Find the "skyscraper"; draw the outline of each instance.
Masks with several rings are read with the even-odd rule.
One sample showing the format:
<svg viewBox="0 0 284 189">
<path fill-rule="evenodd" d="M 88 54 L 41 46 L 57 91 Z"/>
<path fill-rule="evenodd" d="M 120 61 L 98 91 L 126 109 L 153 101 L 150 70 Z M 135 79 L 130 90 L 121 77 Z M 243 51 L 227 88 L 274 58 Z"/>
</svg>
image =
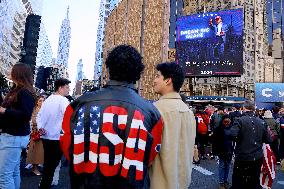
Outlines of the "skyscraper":
<svg viewBox="0 0 284 189">
<path fill-rule="evenodd" d="M 48 67 L 52 65 L 52 55 L 53 57 L 51 45 L 46 32 L 43 22 L 41 22 L 40 30 L 39 35 L 38 45 L 36 61 L 36 66 L 41 66 Z"/>
<path fill-rule="evenodd" d="M 0 3 L 0 72 L 5 75 L 7 75 L 11 67 L 20 60 L 21 47 L 23 44 L 26 17 L 30 14 L 36 14 L 40 15 L 42 7 L 42 0 L 27 0 L 23 1 L 13 0 L 1 0 Z"/>
<path fill-rule="evenodd" d="M 71 30 L 69 16 L 69 7 L 68 5 L 66 17 L 62 22 L 62 23 L 59 36 L 59 42 L 57 56 L 57 60 L 56 64 L 57 64 L 66 68 L 68 67 L 69 52 L 70 46 Z"/>
<path fill-rule="evenodd" d="M 273 39 L 273 32 L 278 29 L 280 29 L 279 32 L 280 30 L 283 38 L 284 36 L 284 0 L 267 0 L 266 8 L 267 12 L 268 36 L 268 40 L 270 44 L 272 43 Z"/>
<path fill-rule="evenodd" d="M 83 64 L 82 59 L 80 59 L 77 65 L 77 72 L 76 81 L 82 81 L 83 79 Z"/>
<path fill-rule="evenodd" d="M 101 69 L 103 59 L 102 54 L 103 56 L 104 37 L 105 30 L 105 26 L 107 18 L 111 12 L 117 5 L 121 0 L 101 0 L 100 6 L 99 23 L 97 31 L 96 51 L 95 59 L 94 74 L 94 80 L 98 80 L 101 74 L 102 68 Z"/>
<path fill-rule="evenodd" d="M 266 9 L 267 27 L 268 40 L 270 49 L 269 54 L 269 55 L 273 57 L 274 69 L 280 68 L 282 71 L 284 68 L 284 46 L 283 48 L 284 40 L 284 0 L 268 0 L 266 5 Z M 284 75 L 280 76 L 281 80 L 282 82 L 284 78 Z"/>
</svg>

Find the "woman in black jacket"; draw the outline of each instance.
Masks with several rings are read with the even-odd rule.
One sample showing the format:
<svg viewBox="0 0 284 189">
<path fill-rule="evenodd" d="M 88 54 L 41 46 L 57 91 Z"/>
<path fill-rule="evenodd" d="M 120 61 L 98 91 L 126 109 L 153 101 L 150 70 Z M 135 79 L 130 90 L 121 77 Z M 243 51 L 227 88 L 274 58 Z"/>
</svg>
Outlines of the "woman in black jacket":
<svg viewBox="0 0 284 189">
<path fill-rule="evenodd" d="M 10 79 L 14 82 L 14 86 L 12 90 L 7 94 L 0 108 L 0 189 L 20 189 L 20 158 L 22 149 L 26 147 L 29 141 L 30 127 L 30 121 L 35 104 L 35 91 L 33 87 L 33 74 L 30 67 L 25 64 L 15 64 L 11 70 Z"/>
<path fill-rule="evenodd" d="M 231 125 L 231 121 L 229 115 L 224 115 L 221 120 L 220 125 L 220 127 L 216 127 L 213 132 L 213 154 L 217 156 L 218 156 L 219 160 L 218 161 L 219 179 L 220 189 L 227 188 L 228 188 L 229 184 L 228 183 L 228 177 L 232 158 L 233 152 L 233 143 L 231 139 L 225 134 L 225 130 L 230 129 Z"/>
</svg>

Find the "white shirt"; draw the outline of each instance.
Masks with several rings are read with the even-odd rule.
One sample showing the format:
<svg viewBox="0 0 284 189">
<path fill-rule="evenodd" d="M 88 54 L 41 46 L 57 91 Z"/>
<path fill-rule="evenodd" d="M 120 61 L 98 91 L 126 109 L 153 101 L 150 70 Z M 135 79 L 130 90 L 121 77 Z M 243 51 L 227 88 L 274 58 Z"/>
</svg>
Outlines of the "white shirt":
<svg viewBox="0 0 284 189">
<path fill-rule="evenodd" d="M 217 30 L 216 35 L 219 36 L 221 35 L 222 29 L 222 23 L 219 23 L 217 26 Z"/>
<path fill-rule="evenodd" d="M 69 104 L 69 102 L 66 97 L 59 95 L 52 94 L 44 102 L 37 116 L 36 120 L 38 129 L 42 128 L 46 130 L 46 135 L 41 136 L 41 138 L 51 140 L 59 140 L 60 136 L 60 132 L 62 128 L 62 123 L 65 110 Z"/>
</svg>

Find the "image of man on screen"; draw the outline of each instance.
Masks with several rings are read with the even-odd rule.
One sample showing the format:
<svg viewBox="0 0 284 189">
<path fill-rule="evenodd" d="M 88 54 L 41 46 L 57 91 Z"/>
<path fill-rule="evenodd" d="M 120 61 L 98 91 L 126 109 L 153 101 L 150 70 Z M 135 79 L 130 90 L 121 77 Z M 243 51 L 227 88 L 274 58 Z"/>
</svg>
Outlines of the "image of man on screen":
<svg viewBox="0 0 284 189">
<path fill-rule="evenodd" d="M 215 38 L 214 40 L 213 51 L 214 58 L 218 60 L 222 60 L 224 57 L 225 52 L 226 36 L 228 34 L 225 34 L 229 31 L 229 27 L 227 24 L 223 23 L 221 16 L 216 16 L 215 19 L 215 24 L 213 24 L 213 19 L 211 18 L 209 22 L 209 25 L 212 30 L 213 30 Z"/>
</svg>

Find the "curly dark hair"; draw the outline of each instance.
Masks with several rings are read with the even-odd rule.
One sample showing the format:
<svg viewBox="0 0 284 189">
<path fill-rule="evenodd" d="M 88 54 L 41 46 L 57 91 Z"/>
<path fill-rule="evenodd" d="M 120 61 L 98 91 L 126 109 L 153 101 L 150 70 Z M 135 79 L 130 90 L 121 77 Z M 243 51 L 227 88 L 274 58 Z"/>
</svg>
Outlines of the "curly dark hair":
<svg viewBox="0 0 284 189">
<path fill-rule="evenodd" d="M 164 63 L 158 64 L 156 67 L 157 70 L 160 71 L 164 78 L 165 79 L 171 78 L 172 79 L 173 87 L 176 92 L 180 92 L 179 91 L 183 84 L 185 78 L 185 74 L 183 69 L 181 66 L 174 62 L 166 62 Z"/>
<path fill-rule="evenodd" d="M 144 66 L 142 62 L 142 58 L 139 52 L 133 47 L 129 45 L 120 45 L 116 47 L 108 54 L 108 56 L 106 60 L 106 66 L 109 70 L 110 79 L 113 80 L 121 81 L 125 81 L 129 83 L 134 83 L 140 79 L 141 74 L 143 71 L 145 66 Z"/>
</svg>

